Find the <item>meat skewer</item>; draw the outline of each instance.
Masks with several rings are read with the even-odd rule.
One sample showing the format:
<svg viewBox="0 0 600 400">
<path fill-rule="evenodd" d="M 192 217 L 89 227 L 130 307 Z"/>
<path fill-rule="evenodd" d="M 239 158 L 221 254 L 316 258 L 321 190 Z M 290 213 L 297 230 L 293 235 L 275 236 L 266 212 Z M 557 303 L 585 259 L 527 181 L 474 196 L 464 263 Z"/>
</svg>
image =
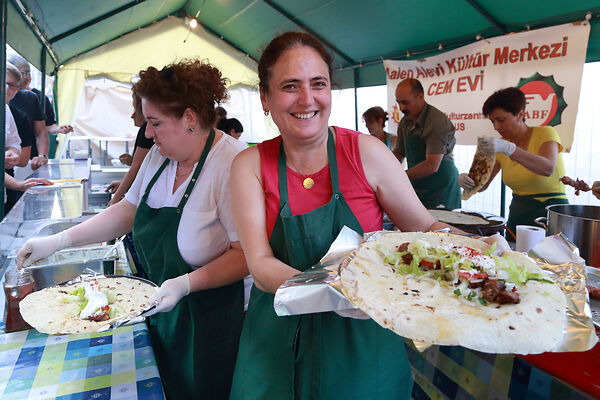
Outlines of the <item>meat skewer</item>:
<svg viewBox="0 0 600 400">
<path fill-rule="evenodd" d="M 575 195 L 579 195 L 581 191 L 586 192 L 591 190 L 591 188 L 585 181 L 578 179 L 574 180 L 571 178 L 567 176 L 563 176 L 560 180 L 562 182 L 566 185 L 567 185 L 571 186 L 575 188 Z"/>
</svg>

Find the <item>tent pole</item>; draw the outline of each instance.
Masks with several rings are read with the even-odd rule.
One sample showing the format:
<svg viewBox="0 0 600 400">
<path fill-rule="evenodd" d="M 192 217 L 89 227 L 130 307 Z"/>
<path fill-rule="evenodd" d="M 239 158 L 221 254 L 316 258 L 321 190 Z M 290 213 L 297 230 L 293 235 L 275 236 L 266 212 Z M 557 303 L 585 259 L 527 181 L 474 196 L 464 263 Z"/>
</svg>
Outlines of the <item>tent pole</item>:
<svg viewBox="0 0 600 400">
<path fill-rule="evenodd" d="M 110 17 L 146 1 L 147 0 L 135 0 L 115 9 L 104 14 L 98 17 L 84 23 L 52 38 L 48 39 L 48 42 L 52 44 L 53 43 L 89 27 Z"/>
<path fill-rule="evenodd" d="M 42 46 L 47 48 L 49 54 L 58 68 L 59 63 L 57 58 L 54 52 L 46 38 L 41 31 L 32 17 L 30 17 L 26 8 L 22 3 L 21 0 L 12 0 L 13 5 L 21 12 L 19 14 L 26 24 L 28 25 L 32 32 L 40 42 Z M 2 3 L 7 3 L 3 0 Z"/>
<path fill-rule="evenodd" d="M 7 2 L 2 0 L 0 7 L 0 59 L 0 94 L 2 99 L 6 99 L 6 38 L 7 16 Z M 0 202 L 0 221 L 4 215 L 5 168 L 5 152 L 0 150 L 0 168 L 3 172 L 0 178 L 0 191 L 2 193 L 2 202 Z M 0 108 L 0 125 L 1 129 L 0 140 L 0 149 L 5 149 L 5 110 L 7 106 L 3 100 Z"/>
<path fill-rule="evenodd" d="M 46 73 L 46 51 L 45 47 L 42 47 L 41 52 L 41 83 L 40 94 L 41 92 L 40 98 L 40 102 L 42 110 L 42 116 L 45 122 L 46 117 L 45 112 L 45 95 Z"/>
<path fill-rule="evenodd" d="M 506 27 L 502 24 L 495 18 L 485 9 L 474 0 L 466 0 L 467 3 L 481 15 L 493 26 L 498 30 L 503 33 L 503 34 L 507 32 Z"/>
<path fill-rule="evenodd" d="M 355 61 L 332 44 L 326 40 L 309 28 L 303 24 L 295 17 L 276 4 L 271 0 L 263 0 L 266 4 L 283 16 L 306 32 L 320 40 L 326 46 L 337 54 L 339 55 L 351 65 L 355 64 Z"/>
<path fill-rule="evenodd" d="M 358 70 L 354 68 L 353 72 L 354 84 L 354 95 L 355 115 L 355 131 L 358 131 L 358 102 L 357 98 L 358 78 Z"/>
</svg>

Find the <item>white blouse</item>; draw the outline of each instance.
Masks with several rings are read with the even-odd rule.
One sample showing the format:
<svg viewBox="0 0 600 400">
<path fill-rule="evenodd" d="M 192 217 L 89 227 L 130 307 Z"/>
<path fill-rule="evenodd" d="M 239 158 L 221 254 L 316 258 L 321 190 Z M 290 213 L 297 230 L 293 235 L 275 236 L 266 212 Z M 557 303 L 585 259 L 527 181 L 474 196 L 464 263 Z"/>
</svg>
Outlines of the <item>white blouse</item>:
<svg viewBox="0 0 600 400">
<path fill-rule="evenodd" d="M 230 248 L 230 242 L 239 241 L 234 227 L 230 204 L 231 198 L 229 184 L 231 163 L 236 155 L 247 147 L 244 143 L 224 134 L 214 145 L 209 154 L 182 213 L 177 235 L 177 243 L 182 257 L 192 268 L 196 269 L 220 256 Z M 177 165 L 177 161 L 170 161 L 151 189 L 147 201 L 147 205 L 153 208 L 177 207 L 185 192 L 193 173 L 172 193 Z M 134 205 L 138 205 L 150 181 L 167 157 L 159 154 L 157 146 L 153 146 L 145 158 L 135 180 L 124 198 Z"/>
<path fill-rule="evenodd" d="M 18 150 L 22 149 L 20 148 L 21 141 L 14 118 L 7 103 L 5 110 L 5 148 L 12 147 Z"/>
</svg>

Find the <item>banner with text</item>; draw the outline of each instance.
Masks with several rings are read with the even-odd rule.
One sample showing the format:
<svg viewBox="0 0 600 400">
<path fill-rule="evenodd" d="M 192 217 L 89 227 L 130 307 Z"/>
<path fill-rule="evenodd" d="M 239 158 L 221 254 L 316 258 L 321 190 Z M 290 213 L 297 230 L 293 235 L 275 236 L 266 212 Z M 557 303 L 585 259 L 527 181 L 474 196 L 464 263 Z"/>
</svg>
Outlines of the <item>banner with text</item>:
<svg viewBox="0 0 600 400">
<path fill-rule="evenodd" d="M 395 133 L 402 115 L 395 101 L 395 87 L 406 78 L 416 78 L 422 83 L 425 94 L 425 101 L 443 111 L 455 125 L 457 144 L 476 144 L 477 136 L 498 136 L 489 120 L 484 117 L 481 111 L 483 103 L 494 91 L 511 86 L 520 88 L 525 94 L 527 102 L 525 119 L 529 126 L 550 125 L 559 132 L 565 150 L 569 151 L 572 145 L 580 91 L 581 80 L 590 30 L 589 23 L 568 24 L 481 40 L 475 43 L 425 59 L 409 61 L 384 60 L 387 78 L 388 110 L 391 116 L 388 129 Z"/>
</svg>

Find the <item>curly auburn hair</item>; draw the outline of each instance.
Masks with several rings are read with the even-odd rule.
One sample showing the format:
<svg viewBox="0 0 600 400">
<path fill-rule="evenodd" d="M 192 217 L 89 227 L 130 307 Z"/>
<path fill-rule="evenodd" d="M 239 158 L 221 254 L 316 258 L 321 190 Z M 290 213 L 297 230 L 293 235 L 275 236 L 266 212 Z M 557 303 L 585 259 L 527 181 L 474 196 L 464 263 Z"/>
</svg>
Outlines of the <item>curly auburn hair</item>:
<svg viewBox="0 0 600 400">
<path fill-rule="evenodd" d="M 161 70 L 157 70 L 154 66 L 139 72 L 140 80 L 132 87 L 135 94 L 158 106 L 166 114 L 178 118 L 182 116 L 185 110 L 189 108 L 197 114 L 200 121 L 200 125 L 204 127 L 211 127 L 215 121 L 216 115 L 215 107 L 228 98 L 226 87 L 228 80 L 222 76 L 220 70 L 206 61 L 195 59 L 186 59 L 166 66 Z"/>
</svg>

